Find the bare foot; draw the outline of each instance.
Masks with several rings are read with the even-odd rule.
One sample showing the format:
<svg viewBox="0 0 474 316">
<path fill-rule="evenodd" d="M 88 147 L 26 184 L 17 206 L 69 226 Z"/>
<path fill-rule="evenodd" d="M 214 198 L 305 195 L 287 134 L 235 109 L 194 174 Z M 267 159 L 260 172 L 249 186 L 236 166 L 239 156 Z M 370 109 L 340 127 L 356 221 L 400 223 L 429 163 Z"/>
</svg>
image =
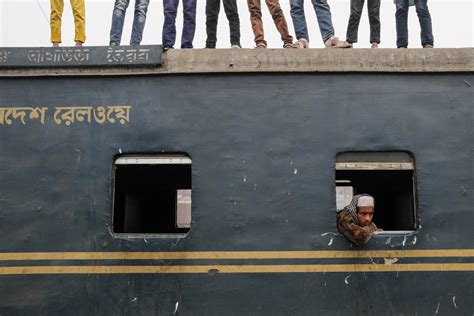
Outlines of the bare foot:
<svg viewBox="0 0 474 316">
<path fill-rule="evenodd" d="M 54 47 L 59 47 L 59 43 L 57 42 L 53 42 L 52 45 Z"/>
<path fill-rule="evenodd" d="M 378 43 L 374 42 L 372 43 L 371 44 L 371 48 L 378 48 Z"/>
<path fill-rule="evenodd" d="M 82 47 L 83 45 L 83 43 L 79 41 L 76 41 L 75 43 L 75 47 Z"/>
</svg>

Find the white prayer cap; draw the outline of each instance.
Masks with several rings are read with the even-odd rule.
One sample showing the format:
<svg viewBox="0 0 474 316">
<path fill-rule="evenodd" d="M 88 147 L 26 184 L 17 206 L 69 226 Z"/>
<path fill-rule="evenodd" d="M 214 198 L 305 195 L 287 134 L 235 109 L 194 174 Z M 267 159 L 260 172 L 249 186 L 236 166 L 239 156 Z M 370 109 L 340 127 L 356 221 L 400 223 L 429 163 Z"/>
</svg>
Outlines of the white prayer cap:
<svg viewBox="0 0 474 316">
<path fill-rule="evenodd" d="M 374 198 L 370 196 L 362 196 L 358 199 L 357 206 L 360 207 L 374 207 Z"/>
</svg>

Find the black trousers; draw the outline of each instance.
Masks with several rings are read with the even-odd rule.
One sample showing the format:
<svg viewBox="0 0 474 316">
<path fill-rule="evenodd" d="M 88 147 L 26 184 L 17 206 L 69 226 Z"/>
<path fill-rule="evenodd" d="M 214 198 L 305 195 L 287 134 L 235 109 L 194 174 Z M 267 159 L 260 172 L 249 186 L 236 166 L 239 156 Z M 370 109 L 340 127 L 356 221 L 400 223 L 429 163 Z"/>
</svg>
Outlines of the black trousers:
<svg viewBox="0 0 474 316">
<path fill-rule="evenodd" d="M 351 12 L 348 24 L 346 40 L 351 43 L 357 43 L 358 33 L 358 29 L 362 11 L 365 0 L 351 0 Z M 380 0 L 367 0 L 369 21 L 370 25 L 370 43 L 377 42 L 375 43 L 380 43 Z"/>
<path fill-rule="evenodd" d="M 218 17 L 220 9 L 220 4 L 221 0 L 207 0 L 206 5 L 206 31 L 207 33 L 206 48 L 215 48 L 217 39 L 216 35 L 217 29 L 217 25 Z M 240 23 L 237 6 L 236 0 L 222 0 L 227 18 L 229 22 L 230 30 L 230 39 L 231 45 L 240 45 Z"/>
</svg>

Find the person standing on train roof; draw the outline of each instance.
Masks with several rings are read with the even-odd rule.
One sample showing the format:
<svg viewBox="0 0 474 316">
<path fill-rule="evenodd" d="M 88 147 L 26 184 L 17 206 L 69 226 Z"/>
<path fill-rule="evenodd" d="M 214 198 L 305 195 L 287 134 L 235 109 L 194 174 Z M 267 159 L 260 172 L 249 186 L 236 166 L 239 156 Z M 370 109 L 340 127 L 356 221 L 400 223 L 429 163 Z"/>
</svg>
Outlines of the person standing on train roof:
<svg viewBox="0 0 474 316">
<path fill-rule="evenodd" d="M 315 11 L 324 45 L 329 48 L 349 48 L 350 46 L 343 41 L 341 41 L 336 37 L 332 22 L 330 7 L 326 0 L 311 0 Z M 295 48 L 309 48 L 309 39 L 304 9 L 304 0 L 290 0 L 290 11 L 296 35 L 297 42 L 292 46 Z"/>
<path fill-rule="evenodd" d="M 125 14 L 129 4 L 130 0 L 115 0 L 112 18 L 112 23 L 110 33 L 110 46 L 115 46 L 120 45 L 121 41 L 123 27 L 125 18 Z M 145 24 L 147 11 L 149 4 L 149 0 L 135 0 L 134 18 L 133 23 L 132 32 L 130 41 L 130 45 L 140 45 L 142 38 L 144 28 Z"/>
<path fill-rule="evenodd" d="M 292 48 L 293 39 L 289 32 L 287 23 L 280 5 L 279 0 L 265 0 L 267 6 L 272 16 L 275 25 L 279 33 L 280 33 L 284 48 Z M 264 38 L 264 32 L 262 19 L 261 4 L 261 0 L 247 0 L 248 6 L 250 12 L 250 16 L 252 28 L 254 35 L 254 40 L 256 44 L 256 48 L 258 49 L 267 48 L 267 43 Z"/>
<path fill-rule="evenodd" d="M 395 13 L 396 21 L 397 43 L 397 48 L 408 48 L 408 12 L 409 6 L 415 6 L 421 29 L 421 44 L 423 48 L 434 48 L 434 40 L 432 30 L 432 25 L 431 18 L 427 3 L 427 0 L 394 0 L 396 7 L 396 15 Z"/>
<path fill-rule="evenodd" d="M 337 213 L 337 229 L 342 234 L 350 241 L 358 246 L 365 244 L 370 240 L 374 232 L 382 231 L 372 221 L 374 213 L 374 207 L 375 205 L 373 197 L 367 194 L 360 194 L 353 197 L 350 204 L 345 207 Z"/>
<path fill-rule="evenodd" d="M 357 43 L 358 37 L 358 29 L 361 16 L 365 0 L 350 0 L 350 11 L 351 11 L 348 23 L 346 38 L 346 42 L 348 46 L 352 47 L 354 43 Z M 370 38 L 371 48 L 378 48 L 378 44 L 380 44 L 380 0 L 367 0 L 367 5 L 369 18 L 370 30 Z"/>
<path fill-rule="evenodd" d="M 163 49 L 166 50 L 174 48 L 176 37 L 176 27 L 175 23 L 177 14 L 178 5 L 180 0 L 163 0 L 164 18 L 164 23 L 162 33 L 162 41 Z M 196 0 L 182 0 L 183 8 L 183 27 L 181 39 L 181 48 L 193 48 L 193 41 L 195 33 L 196 21 Z"/>
<path fill-rule="evenodd" d="M 61 33 L 62 16 L 64 8 L 64 0 L 50 0 L 50 8 L 51 6 L 50 18 L 51 40 L 53 47 L 59 47 L 59 44 L 62 42 Z M 75 37 L 74 39 L 76 47 L 82 47 L 83 43 L 84 43 L 86 38 L 85 33 L 85 7 L 84 0 L 70 0 L 71 5 L 73 13 L 75 29 Z"/>
<path fill-rule="evenodd" d="M 220 9 L 221 0 L 206 0 L 206 34 L 207 32 L 206 48 L 216 48 L 217 36 L 216 38 L 217 29 L 218 17 Z M 229 22 L 230 34 L 230 42 L 232 48 L 240 48 L 240 22 L 238 13 L 237 2 L 236 0 L 222 0 L 224 8 L 227 18 Z"/>
</svg>

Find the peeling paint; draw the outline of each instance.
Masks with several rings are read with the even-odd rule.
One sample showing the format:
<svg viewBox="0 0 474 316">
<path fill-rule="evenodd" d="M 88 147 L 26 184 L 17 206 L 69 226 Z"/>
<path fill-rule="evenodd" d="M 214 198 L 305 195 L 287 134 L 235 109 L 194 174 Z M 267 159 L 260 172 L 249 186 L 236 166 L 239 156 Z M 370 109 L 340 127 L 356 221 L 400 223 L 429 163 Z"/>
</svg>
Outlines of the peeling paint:
<svg viewBox="0 0 474 316">
<path fill-rule="evenodd" d="M 136 302 L 137 301 L 137 297 L 136 297 L 132 299 L 131 302 Z"/>
<path fill-rule="evenodd" d="M 456 296 L 453 296 L 452 301 L 455 308 L 457 309 L 457 305 L 455 300 Z"/>
<path fill-rule="evenodd" d="M 404 236 L 403 243 L 402 241 L 402 246 L 406 247 L 405 246 L 407 241 L 407 236 Z"/>
<path fill-rule="evenodd" d="M 387 245 L 391 243 L 391 236 L 390 238 L 389 236 L 385 242 L 386 246 Z"/>
<path fill-rule="evenodd" d="M 442 296 L 441 296 L 438 303 L 435 313 L 435 315 L 437 315 L 439 310 L 440 305 L 442 300 Z"/>
<path fill-rule="evenodd" d="M 331 246 L 333 242 L 333 237 L 331 237 L 329 242 L 328 245 L 329 246 Z"/>
<path fill-rule="evenodd" d="M 398 262 L 399 260 L 399 258 L 384 258 L 384 264 L 387 265 L 391 265 Z"/>
<path fill-rule="evenodd" d="M 174 312 L 173 310 L 173 314 L 176 314 L 179 306 L 179 302 L 176 302 Z"/>
<path fill-rule="evenodd" d="M 296 175 L 298 171 L 297 168 L 295 168 L 293 173 Z"/>
<path fill-rule="evenodd" d="M 326 233 L 322 233 L 321 236 L 323 237 L 328 235 L 332 235 L 336 236 L 339 235 L 333 232 L 324 232 Z"/>
<path fill-rule="evenodd" d="M 219 271 L 218 269 L 209 269 L 208 271 L 208 275 L 215 275 L 220 272 Z"/>
<path fill-rule="evenodd" d="M 412 246 L 413 245 L 415 245 L 417 241 L 417 236 L 413 236 Z"/>
<path fill-rule="evenodd" d="M 245 173 L 243 180 L 243 182 L 247 182 L 247 176 Z"/>
<path fill-rule="evenodd" d="M 121 155 L 122 153 L 122 149 L 120 147 L 118 151 Z"/>
<path fill-rule="evenodd" d="M 347 275 L 349 276 L 346 276 L 344 281 L 346 285 L 347 284 L 348 286 L 349 282 L 348 279 L 349 279 L 351 275 Z"/>
</svg>

